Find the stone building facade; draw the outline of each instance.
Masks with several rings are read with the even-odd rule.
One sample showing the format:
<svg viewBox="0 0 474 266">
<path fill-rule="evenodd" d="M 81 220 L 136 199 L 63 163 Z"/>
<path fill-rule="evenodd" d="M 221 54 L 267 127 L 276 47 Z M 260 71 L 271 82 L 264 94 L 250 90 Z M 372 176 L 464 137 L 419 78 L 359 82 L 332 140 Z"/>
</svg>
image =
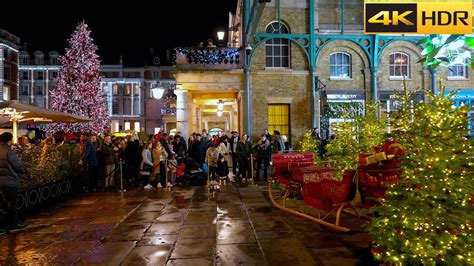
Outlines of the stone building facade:
<svg viewBox="0 0 474 266">
<path fill-rule="evenodd" d="M 20 38 L 2 29 L 0 29 L 0 93 L 1 100 L 5 101 L 18 99 L 18 64 L 19 66 L 18 58 L 19 46 Z"/>
<path fill-rule="evenodd" d="M 204 106 L 200 106 L 199 94 L 206 93 L 207 97 L 213 100 L 206 103 L 210 116 L 215 110 L 209 106 L 215 105 L 220 93 L 233 92 L 237 115 L 232 118 L 228 124 L 239 126 L 229 128 L 242 132 L 246 131 L 245 120 L 251 118 L 251 135 L 255 141 L 265 128 L 277 130 L 286 135 L 293 145 L 297 143 L 305 131 L 312 127 L 312 89 L 317 90 L 314 105 L 319 108 L 319 94 L 324 90 L 331 110 L 330 124 L 343 120 L 342 115 L 348 112 L 363 113 L 365 103 L 374 99 L 380 102 L 380 116 L 388 120 L 390 111 L 396 108 L 395 93 L 403 91 L 403 82 L 405 78 L 409 90 L 418 90 L 414 100 L 427 101 L 427 91 L 437 91 L 433 81 L 442 76 L 446 88 L 463 90 L 468 100 L 462 99 L 457 103 L 474 105 L 474 91 L 473 70 L 459 65 L 454 70 L 427 71 L 419 62 L 422 50 L 416 43 L 416 38 L 420 39 L 426 36 L 386 36 L 377 42 L 381 51 L 378 57 L 378 64 L 372 63 L 369 53 L 370 39 L 363 32 L 363 0 L 345 1 L 323 0 L 314 0 L 314 29 L 310 29 L 309 0 L 283 0 L 267 2 L 257 26 L 254 37 L 266 38 L 263 43 L 249 40 L 254 49 L 251 53 L 250 65 L 222 65 L 203 60 L 202 54 L 206 55 L 206 51 L 193 54 L 196 58 L 188 53 L 177 52 L 176 68 L 173 74 L 180 88 L 177 113 L 178 128 L 187 133 L 197 132 L 206 127 L 200 118 Z M 309 36 L 310 32 L 314 32 L 317 49 L 315 64 L 311 71 L 308 56 L 308 40 L 303 36 Z M 246 96 L 245 76 L 246 66 L 248 67 L 250 84 L 251 114 L 246 114 L 245 102 Z M 245 57 L 245 45 L 241 45 L 241 59 Z M 272 35 L 289 37 L 272 39 Z M 230 76 L 235 78 L 228 84 Z M 236 10 L 246 10 L 241 6 Z M 239 1 L 238 5 L 243 5 L 243 1 Z M 234 124 L 233 119 L 239 119 Z M 314 85 L 311 77 L 315 78 Z"/>
</svg>

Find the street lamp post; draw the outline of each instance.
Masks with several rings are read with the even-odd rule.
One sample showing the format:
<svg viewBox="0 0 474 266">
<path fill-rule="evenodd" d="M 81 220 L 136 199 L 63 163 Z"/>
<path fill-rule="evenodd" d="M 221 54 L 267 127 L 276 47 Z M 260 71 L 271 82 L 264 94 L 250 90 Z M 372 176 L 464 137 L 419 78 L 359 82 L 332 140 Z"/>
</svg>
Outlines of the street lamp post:
<svg viewBox="0 0 474 266">
<path fill-rule="evenodd" d="M 221 46 L 224 40 L 225 32 L 223 31 L 218 31 L 217 34 L 218 42 Z"/>
</svg>

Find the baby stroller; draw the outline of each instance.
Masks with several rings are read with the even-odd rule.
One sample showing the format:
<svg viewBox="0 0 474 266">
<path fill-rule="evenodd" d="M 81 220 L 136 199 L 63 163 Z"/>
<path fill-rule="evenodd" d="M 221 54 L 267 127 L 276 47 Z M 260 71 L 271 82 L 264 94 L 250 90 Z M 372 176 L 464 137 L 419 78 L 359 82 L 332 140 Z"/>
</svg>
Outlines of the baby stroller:
<svg viewBox="0 0 474 266">
<path fill-rule="evenodd" d="M 207 180 L 206 174 L 196 162 L 190 157 L 180 159 L 179 167 L 177 167 L 177 182 L 179 185 L 192 186 L 197 186 L 206 184 Z"/>
</svg>

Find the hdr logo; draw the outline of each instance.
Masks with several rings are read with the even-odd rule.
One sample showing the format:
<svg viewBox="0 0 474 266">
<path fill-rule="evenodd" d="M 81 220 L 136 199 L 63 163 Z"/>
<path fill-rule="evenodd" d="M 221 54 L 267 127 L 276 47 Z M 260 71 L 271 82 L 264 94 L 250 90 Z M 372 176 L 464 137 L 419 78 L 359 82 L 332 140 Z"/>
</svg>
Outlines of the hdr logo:
<svg viewBox="0 0 474 266">
<path fill-rule="evenodd" d="M 366 34 L 378 33 L 382 34 L 401 33 L 436 34 L 472 34 L 472 1 L 460 0 L 453 2 L 446 0 L 409 1 L 397 0 L 393 1 L 371 0 L 365 0 L 364 17 L 364 30 Z"/>
</svg>

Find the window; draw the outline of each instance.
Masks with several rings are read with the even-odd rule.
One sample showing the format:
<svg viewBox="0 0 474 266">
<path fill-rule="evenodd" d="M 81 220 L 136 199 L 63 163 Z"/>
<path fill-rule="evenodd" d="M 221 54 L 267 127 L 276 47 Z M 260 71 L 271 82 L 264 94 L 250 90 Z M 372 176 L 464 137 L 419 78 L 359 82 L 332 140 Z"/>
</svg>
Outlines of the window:
<svg viewBox="0 0 474 266">
<path fill-rule="evenodd" d="M 4 47 L 3 52 L 3 56 L 5 60 L 8 60 L 9 58 L 9 51 L 7 47 Z"/>
<path fill-rule="evenodd" d="M 24 80 L 28 80 L 28 71 L 22 71 L 22 79 Z"/>
<path fill-rule="evenodd" d="M 43 80 L 43 71 L 38 71 L 37 74 L 37 79 L 39 80 Z"/>
<path fill-rule="evenodd" d="M 112 102 L 112 115 L 119 115 L 119 99 L 117 97 L 113 97 Z"/>
<path fill-rule="evenodd" d="M 118 132 L 119 130 L 119 121 L 117 120 L 112 120 L 111 123 L 111 132 Z"/>
<path fill-rule="evenodd" d="M 466 66 L 462 64 L 456 64 L 452 66 L 450 66 L 448 72 L 449 70 L 448 76 L 449 78 L 462 79 L 466 79 L 467 77 L 467 66 Z"/>
<path fill-rule="evenodd" d="M 131 123 L 129 122 L 125 122 L 124 126 L 125 124 L 125 130 L 130 130 L 130 127 Z"/>
<path fill-rule="evenodd" d="M 266 53 L 265 57 L 266 61 L 266 67 L 283 68 L 289 68 L 289 47 L 290 41 L 287 39 L 278 38 L 274 39 L 266 41 Z M 266 33 L 275 34 L 281 33 L 284 34 L 289 34 L 289 29 L 284 23 L 273 22 L 266 27 Z"/>
<path fill-rule="evenodd" d="M 286 135 L 290 140 L 290 115 L 289 111 L 290 105 L 288 104 L 269 104 L 268 107 L 268 128 L 269 132 L 273 132 L 274 130 L 278 130 L 281 135 Z"/>
<path fill-rule="evenodd" d="M 36 85 L 35 88 L 35 95 L 43 95 L 43 86 L 41 85 Z"/>
<path fill-rule="evenodd" d="M 140 130 L 140 122 L 134 122 L 134 130 L 137 132 L 141 131 Z"/>
<path fill-rule="evenodd" d="M 29 86 L 25 84 L 26 85 L 22 85 L 20 93 L 20 95 L 24 96 L 28 96 L 29 94 Z"/>
<path fill-rule="evenodd" d="M 57 65 L 58 63 L 58 59 L 56 57 L 52 57 L 51 60 L 51 65 Z"/>
<path fill-rule="evenodd" d="M 136 96 L 140 95 L 140 86 L 139 85 L 135 85 L 134 88 L 134 95 Z"/>
<path fill-rule="evenodd" d="M 118 91 L 118 85 L 117 84 L 113 84 L 112 89 L 112 94 L 114 95 L 118 95 L 119 94 Z"/>
<path fill-rule="evenodd" d="M 10 66 L 6 65 L 4 67 L 4 77 L 2 77 L 6 80 L 10 80 L 11 76 L 11 70 Z"/>
<path fill-rule="evenodd" d="M 410 76 L 409 61 L 409 55 L 404 53 L 398 52 L 390 54 L 389 62 L 390 76 L 392 78 L 401 78 L 405 77 L 409 78 Z"/>
<path fill-rule="evenodd" d="M 21 59 L 21 64 L 23 65 L 27 65 L 29 64 L 29 60 L 28 56 L 22 56 Z"/>
<path fill-rule="evenodd" d="M 330 77 L 341 78 L 350 78 L 351 76 L 351 64 L 350 55 L 346 53 L 341 52 L 337 52 L 330 55 Z"/>
<path fill-rule="evenodd" d="M 123 115 L 131 115 L 131 103 L 132 105 L 131 98 L 129 97 L 124 97 L 123 100 Z"/>
<path fill-rule="evenodd" d="M 52 78 L 54 79 L 58 77 L 58 71 L 52 71 Z"/>
<path fill-rule="evenodd" d="M 3 89 L 3 100 L 5 101 L 9 101 L 10 99 L 10 87 L 6 86 L 4 86 Z"/>
<path fill-rule="evenodd" d="M 134 98 L 133 101 L 133 115 L 140 115 L 140 99 L 138 98 Z"/>
<path fill-rule="evenodd" d="M 123 94 L 126 95 L 131 95 L 131 84 L 125 84 L 124 90 Z"/>
</svg>

